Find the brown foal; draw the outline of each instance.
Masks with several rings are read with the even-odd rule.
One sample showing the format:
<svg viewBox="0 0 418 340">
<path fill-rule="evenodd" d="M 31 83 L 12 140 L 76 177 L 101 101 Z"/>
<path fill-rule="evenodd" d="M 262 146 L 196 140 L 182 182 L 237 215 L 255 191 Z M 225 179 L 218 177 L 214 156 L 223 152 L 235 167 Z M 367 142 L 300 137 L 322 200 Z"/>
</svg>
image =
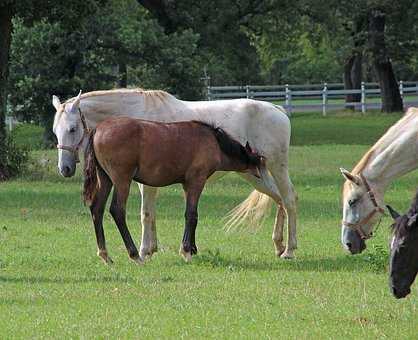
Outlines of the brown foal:
<svg viewBox="0 0 418 340">
<path fill-rule="evenodd" d="M 107 264 L 112 262 L 107 252 L 102 222 L 106 202 L 113 184 L 114 190 L 110 211 L 121 234 L 130 258 L 140 264 L 142 260 L 126 225 L 126 204 L 132 180 L 151 186 L 160 187 L 178 183 L 182 183 L 186 199 L 185 228 L 180 253 L 187 261 L 191 260 L 191 256 L 197 252 L 195 241 L 195 233 L 198 217 L 197 211 L 199 198 L 207 180 L 215 171 L 231 171 L 248 172 L 258 177 L 260 173 L 259 169 L 264 163 L 264 158 L 252 151 L 248 143 L 245 147 L 233 139 L 222 129 L 197 121 L 169 123 L 160 123 L 125 117 L 106 119 L 91 132 L 85 154 L 85 165 L 84 200 L 89 204 L 95 229 L 99 255 Z"/>
</svg>

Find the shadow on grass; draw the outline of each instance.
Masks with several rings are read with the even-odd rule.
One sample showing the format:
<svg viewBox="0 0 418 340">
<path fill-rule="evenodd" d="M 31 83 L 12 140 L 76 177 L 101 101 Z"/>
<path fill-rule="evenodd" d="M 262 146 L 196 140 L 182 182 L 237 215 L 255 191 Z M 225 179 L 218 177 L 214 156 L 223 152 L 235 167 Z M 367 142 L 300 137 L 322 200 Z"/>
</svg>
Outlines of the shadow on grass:
<svg viewBox="0 0 418 340">
<path fill-rule="evenodd" d="M 34 276 L 20 276 L 0 275 L 0 283 L 23 284 L 72 284 L 95 283 L 104 283 L 108 282 L 119 283 L 132 283 L 137 281 L 134 277 L 130 277 L 118 275 L 108 276 L 100 275 L 99 272 L 96 276 L 88 277 L 56 277 Z"/>
<path fill-rule="evenodd" d="M 193 265 L 217 267 L 225 268 L 232 271 L 248 270 L 259 271 L 278 271 L 282 270 L 289 271 L 329 272 L 385 272 L 384 266 L 377 268 L 375 264 L 371 263 L 367 254 L 355 256 L 343 255 L 335 257 L 309 258 L 299 258 L 291 260 L 286 260 L 277 258 L 270 261 L 258 261 L 248 258 L 228 258 L 220 254 L 219 250 L 214 252 L 210 251 L 202 253 L 193 259 Z"/>
</svg>

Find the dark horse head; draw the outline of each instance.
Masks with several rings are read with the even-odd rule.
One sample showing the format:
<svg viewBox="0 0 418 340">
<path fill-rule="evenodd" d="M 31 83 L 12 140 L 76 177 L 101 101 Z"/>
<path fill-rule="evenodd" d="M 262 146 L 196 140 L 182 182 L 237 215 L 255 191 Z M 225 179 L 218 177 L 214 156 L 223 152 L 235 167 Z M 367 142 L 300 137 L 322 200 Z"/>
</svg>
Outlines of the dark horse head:
<svg viewBox="0 0 418 340">
<path fill-rule="evenodd" d="M 390 269 L 390 275 L 389 282 L 391 291 L 396 298 L 405 298 L 410 292 L 410 288 L 418 272 L 418 192 L 408 212 L 402 216 L 389 206 L 388 209 L 395 221 L 392 226 L 393 230 L 393 237 L 391 242 Z"/>
<path fill-rule="evenodd" d="M 260 167 L 265 166 L 265 158 L 252 149 L 248 141 L 246 143 L 245 147 L 232 137 L 223 129 L 212 124 L 210 124 L 200 121 L 192 121 L 206 127 L 213 132 L 214 135 L 222 152 L 230 158 L 229 161 L 235 163 L 234 166 L 239 168 L 239 164 L 241 164 L 242 170 L 258 178 L 261 178 Z"/>
</svg>

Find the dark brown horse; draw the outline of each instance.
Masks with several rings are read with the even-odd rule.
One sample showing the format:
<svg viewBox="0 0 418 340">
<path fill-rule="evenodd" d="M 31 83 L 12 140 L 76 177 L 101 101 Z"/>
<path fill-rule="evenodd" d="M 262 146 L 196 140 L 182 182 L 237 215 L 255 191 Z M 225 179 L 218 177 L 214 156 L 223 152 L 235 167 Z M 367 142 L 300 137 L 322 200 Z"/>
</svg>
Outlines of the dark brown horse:
<svg viewBox="0 0 418 340">
<path fill-rule="evenodd" d="M 394 219 L 393 230 L 393 236 L 390 248 L 390 272 L 389 283 L 391 291 L 396 298 L 404 298 L 411 292 L 410 288 L 414 281 L 418 273 L 418 190 L 416 195 L 408 212 L 402 216 L 389 206 L 387 206 L 391 215 Z"/>
<path fill-rule="evenodd" d="M 198 217 L 197 210 L 199 198 L 207 180 L 215 171 L 233 171 L 248 172 L 259 177 L 259 169 L 264 163 L 263 157 L 253 152 L 247 143 L 246 148 L 233 139 L 221 129 L 198 121 L 170 123 L 159 123 L 123 117 L 108 119 L 99 124 L 91 133 L 85 155 L 85 167 L 84 200 L 89 204 L 95 229 L 99 256 L 107 263 L 111 263 L 106 248 L 102 222 L 105 205 L 112 186 L 114 190 L 110 211 L 122 236 L 130 258 L 138 263 L 142 262 L 126 224 L 126 204 L 132 180 L 148 185 L 158 187 L 182 183 L 186 198 L 185 229 L 180 252 L 187 261 L 198 251 L 195 242 L 195 233 Z"/>
</svg>

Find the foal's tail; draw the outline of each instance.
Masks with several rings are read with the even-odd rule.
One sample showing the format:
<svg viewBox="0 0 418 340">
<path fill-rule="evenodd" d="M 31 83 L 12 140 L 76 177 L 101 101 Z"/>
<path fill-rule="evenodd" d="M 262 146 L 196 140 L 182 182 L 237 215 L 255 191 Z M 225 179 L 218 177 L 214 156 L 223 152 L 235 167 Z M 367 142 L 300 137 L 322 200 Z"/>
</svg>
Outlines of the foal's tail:
<svg viewBox="0 0 418 340">
<path fill-rule="evenodd" d="M 94 149 L 94 138 L 96 130 L 94 128 L 90 133 L 88 137 L 88 142 L 87 147 L 85 151 L 84 176 L 84 188 L 83 193 L 84 203 L 90 206 L 96 194 L 97 190 L 98 183 L 97 174 L 97 167 L 100 166 L 97 161 Z"/>
</svg>

